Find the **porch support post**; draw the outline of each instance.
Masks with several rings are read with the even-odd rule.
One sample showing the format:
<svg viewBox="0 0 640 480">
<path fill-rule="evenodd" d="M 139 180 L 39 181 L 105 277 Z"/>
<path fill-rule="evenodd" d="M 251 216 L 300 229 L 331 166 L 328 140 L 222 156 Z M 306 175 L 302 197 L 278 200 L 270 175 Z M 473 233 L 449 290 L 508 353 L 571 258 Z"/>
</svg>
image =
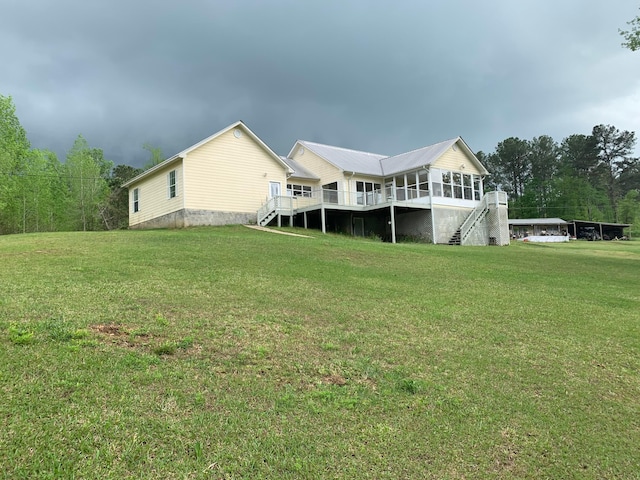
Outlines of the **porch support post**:
<svg viewBox="0 0 640 480">
<path fill-rule="evenodd" d="M 281 217 L 280 213 L 278 213 L 277 216 L 277 226 L 280 227 L 282 226 Z"/>
<path fill-rule="evenodd" d="M 391 229 L 391 231 L 392 243 L 396 244 L 396 239 L 395 218 L 395 208 L 393 204 L 393 202 L 390 207 Z"/>
<path fill-rule="evenodd" d="M 326 228 L 325 209 L 323 205 L 321 208 L 321 219 L 322 233 L 326 233 Z"/>
<path fill-rule="evenodd" d="M 307 226 L 307 214 L 306 210 L 303 214 L 304 226 L 305 229 L 309 228 Z"/>
</svg>

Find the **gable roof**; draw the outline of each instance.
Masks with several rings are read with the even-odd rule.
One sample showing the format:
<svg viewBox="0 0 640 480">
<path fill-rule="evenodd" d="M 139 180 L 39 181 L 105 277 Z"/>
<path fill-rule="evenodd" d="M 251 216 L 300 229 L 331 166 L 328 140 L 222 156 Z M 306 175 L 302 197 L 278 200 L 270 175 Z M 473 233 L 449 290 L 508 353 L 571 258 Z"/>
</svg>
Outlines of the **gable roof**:
<svg viewBox="0 0 640 480">
<path fill-rule="evenodd" d="M 223 129 L 165 160 L 140 174 L 122 185 L 123 187 L 127 187 L 132 184 L 177 161 L 186 157 L 189 153 L 229 131 L 236 128 L 240 128 L 251 138 L 271 157 L 285 168 L 290 174 L 294 171 L 283 159 L 274 152 L 253 132 L 241 121 L 237 121 Z"/>
<path fill-rule="evenodd" d="M 455 145 L 459 147 L 476 166 L 483 175 L 489 174 L 485 167 L 479 162 L 475 155 L 461 137 L 457 137 L 442 142 L 393 156 L 389 156 L 343 148 L 306 141 L 298 140 L 289 153 L 290 157 L 295 151 L 297 144 L 315 153 L 342 171 L 377 176 L 391 175 L 422 167 L 431 165 L 450 148 Z"/>
<path fill-rule="evenodd" d="M 293 159 L 281 156 L 282 161 L 286 163 L 293 171 L 291 177 L 303 179 L 316 180 L 320 180 L 320 178 L 314 174 L 309 170 L 303 166 Z"/>
<path fill-rule="evenodd" d="M 359 173 L 378 176 L 382 175 L 380 164 L 380 160 L 387 157 L 387 155 L 378 154 L 327 145 L 302 140 L 298 140 L 289 154 L 290 157 L 298 144 L 318 155 L 342 171 Z"/>
<path fill-rule="evenodd" d="M 490 174 L 478 160 L 474 154 L 461 137 L 457 137 L 445 141 L 391 157 L 382 160 L 381 163 L 384 175 L 389 175 L 413 169 L 431 165 L 441 157 L 448 149 L 453 147 L 454 145 L 461 149 L 480 171 L 484 175 Z"/>
</svg>

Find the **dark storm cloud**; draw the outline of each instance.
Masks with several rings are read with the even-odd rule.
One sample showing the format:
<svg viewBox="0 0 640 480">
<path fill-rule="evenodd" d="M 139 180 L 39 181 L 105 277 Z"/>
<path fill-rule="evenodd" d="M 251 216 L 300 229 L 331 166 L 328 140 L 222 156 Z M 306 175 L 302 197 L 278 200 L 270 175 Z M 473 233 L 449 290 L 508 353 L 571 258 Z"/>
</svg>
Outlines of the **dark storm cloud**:
<svg viewBox="0 0 640 480">
<path fill-rule="evenodd" d="M 486 1 L 461 0 L 420 2 L 320 1 L 109 1 L 5 1 L 0 22 L 0 52 L 8 68 L 0 70 L 0 94 L 13 96 L 22 123 L 35 147 L 53 149 L 62 156 L 80 133 L 117 163 L 142 164 L 146 155 L 141 146 L 146 142 L 160 146 L 168 157 L 240 118 L 281 155 L 299 138 L 391 154 L 460 135 L 476 150 L 492 150 L 496 143 L 511 135 L 527 138 L 548 133 L 558 140 L 571 133 L 587 133 L 595 123 L 613 123 L 621 129 L 637 130 L 640 124 L 622 105 L 639 102 L 639 59 L 621 48 L 617 30 L 637 12 L 623 0 L 587 6 L 582 0 L 550 1 Z"/>
</svg>

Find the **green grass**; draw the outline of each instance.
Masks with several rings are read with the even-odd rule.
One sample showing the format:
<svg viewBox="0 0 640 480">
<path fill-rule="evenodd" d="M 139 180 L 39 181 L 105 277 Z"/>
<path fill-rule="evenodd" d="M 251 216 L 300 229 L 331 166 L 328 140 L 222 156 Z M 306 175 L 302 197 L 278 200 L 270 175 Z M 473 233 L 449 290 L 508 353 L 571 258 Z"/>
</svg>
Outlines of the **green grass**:
<svg viewBox="0 0 640 480">
<path fill-rule="evenodd" d="M 537 478 L 564 479 L 640 478 L 640 242 L 580 242 L 538 245 L 517 243 L 508 247 L 452 247 L 411 244 L 392 244 L 314 233 L 312 239 L 269 234 L 235 226 L 171 231 L 133 231 L 0 236 L 0 478 L 279 478 L 446 478 Z"/>
</svg>

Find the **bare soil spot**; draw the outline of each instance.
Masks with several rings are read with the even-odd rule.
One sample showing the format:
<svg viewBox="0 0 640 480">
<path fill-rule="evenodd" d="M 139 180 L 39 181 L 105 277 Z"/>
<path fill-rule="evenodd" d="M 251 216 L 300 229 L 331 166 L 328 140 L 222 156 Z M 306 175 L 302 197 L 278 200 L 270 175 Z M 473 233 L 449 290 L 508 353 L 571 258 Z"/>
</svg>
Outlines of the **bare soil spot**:
<svg viewBox="0 0 640 480">
<path fill-rule="evenodd" d="M 114 324 L 101 324 L 97 325 L 93 325 L 92 329 L 102 334 L 113 336 L 120 336 L 127 335 L 127 333 L 121 326 Z"/>
<path fill-rule="evenodd" d="M 332 374 L 334 375 L 327 376 L 323 378 L 323 382 L 329 384 L 340 386 L 343 386 L 347 384 L 347 380 L 343 377 L 342 376 L 337 374 Z"/>
</svg>

